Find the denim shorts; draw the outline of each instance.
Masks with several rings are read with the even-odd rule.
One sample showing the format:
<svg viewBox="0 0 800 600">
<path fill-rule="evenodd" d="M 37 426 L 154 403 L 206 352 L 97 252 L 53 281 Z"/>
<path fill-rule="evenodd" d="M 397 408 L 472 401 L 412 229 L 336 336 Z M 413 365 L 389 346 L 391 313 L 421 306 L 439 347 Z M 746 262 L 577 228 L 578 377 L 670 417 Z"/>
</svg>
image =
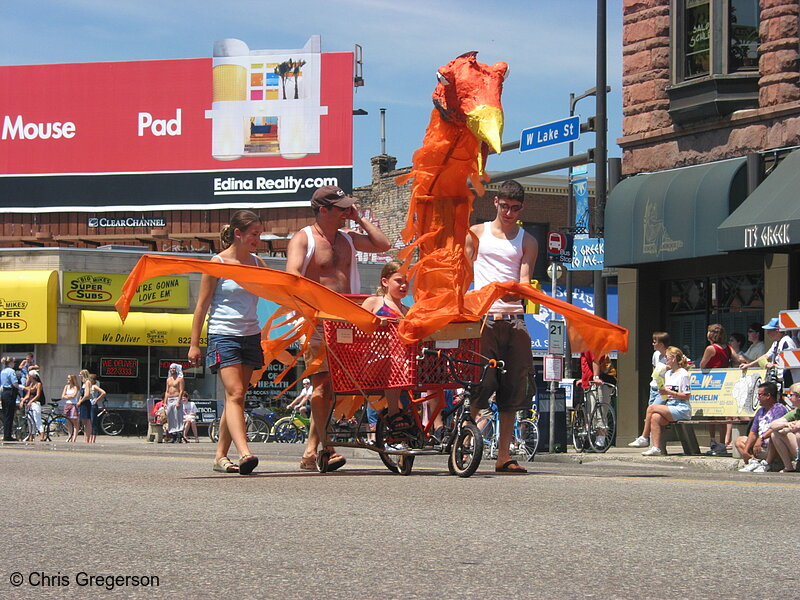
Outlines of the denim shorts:
<svg viewBox="0 0 800 600">
<path fill-rule="evenodd" d="M 206 363 L 212 373 L 216 373 L 219 368 L 240 364 L 258 369 L 264 367 L 263 351 L 261 347 L 261 333 L 248 336 L 234 336 L 215 334 L 209 334 L 208 338 L 207 359 Z"/>
</svg>

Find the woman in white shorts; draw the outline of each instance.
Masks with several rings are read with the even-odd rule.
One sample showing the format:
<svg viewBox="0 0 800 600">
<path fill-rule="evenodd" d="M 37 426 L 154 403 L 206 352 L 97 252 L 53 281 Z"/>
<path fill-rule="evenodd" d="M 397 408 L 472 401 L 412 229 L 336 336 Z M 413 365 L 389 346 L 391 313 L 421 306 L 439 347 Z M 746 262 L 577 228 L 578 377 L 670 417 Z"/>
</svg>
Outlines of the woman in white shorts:
<svg viewBox="0 0 800 600">
<path fill-rule="evenodd" d="M 691 419 L 690 390 L 690 379 L 687 369 L 688 361 L 679 348 L 670 345 L 665 352 L 667 369 L 664 374 L 664 384 L 659 390 L 659 394 L 667 400 L 665 404 L 653 404 L 648 406 L 645 418 L 646 426 L 649 422 L 651 435 L 651 447 L 641 454 L 646 456 L 662 455 L 666 453 L 661 449 L 661 428 L 665 425 L 672 422 Z"/>
</svg>

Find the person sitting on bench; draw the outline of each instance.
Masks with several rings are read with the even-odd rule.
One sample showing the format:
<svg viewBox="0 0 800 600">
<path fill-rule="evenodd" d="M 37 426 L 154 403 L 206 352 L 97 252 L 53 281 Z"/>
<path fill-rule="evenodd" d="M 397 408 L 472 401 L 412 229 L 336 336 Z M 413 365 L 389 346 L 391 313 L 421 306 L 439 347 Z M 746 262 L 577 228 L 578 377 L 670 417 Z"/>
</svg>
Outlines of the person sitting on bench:
<svg viewBox="0 0 800 600">
<path fill-rule="evenodd" d="M 644 431 L 649 431 L 652 437 L 651 447 L 641 454 L 645 456 L 663 455 L 667 453 L 661 448 L 661 428 L 669 423 L 681 420 L 690 420 L 692 412 L 689 401 L 691 392 L 689 375 L 687 370 L 688 360 L 679 348 L 670 345 L 665 352 L 667 369 L 664 373 L 664 384 L 659 390 L 659 394 L 666 399 L 666 404 L 651 404 L 647 409 L 645 418 Z M 634 443 L 646 438 L 643 433 Z"/>
<path fill-rule="evenodd" d="M 738 437 L 735 444 L 745 464 L 739 472 L 748 472 L 763 473 L 770 471 L 770 463 L 774 461 L 777 455 L 774 446 L 768 442 L 772 434 L 770 424 L 786 414 L 787 408 L 777 401 L 778 397 L 777 385 L 773 382 L 766 382 L 758 386 L 758 398 L 761 405 L 754 417 L 753 423 L 747 436 Z"/>
</svg>

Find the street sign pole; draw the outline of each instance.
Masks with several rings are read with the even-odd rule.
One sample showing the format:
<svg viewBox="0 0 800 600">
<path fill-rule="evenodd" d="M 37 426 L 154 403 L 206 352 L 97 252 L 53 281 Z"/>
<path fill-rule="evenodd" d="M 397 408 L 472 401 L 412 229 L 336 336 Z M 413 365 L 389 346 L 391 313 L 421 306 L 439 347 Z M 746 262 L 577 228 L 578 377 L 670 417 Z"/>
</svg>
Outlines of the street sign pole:
<svg viewBox="0 0 800 600">
<path fill-rule="evenodd" d="M 548 327 L 548 335 L 547 352 L 552 355 L 557 353 L 552 350 L 557 350 L 562 353 L 564 352 L 564 321 L 554 319 L 551 317 Z M 550 428 L 549 435 L 548 454 L 554 454 L 556 451 L 555 439 L 556 435 L 556 384 L 555 380 L 551 380 L 549 385 L 550 393 L 550 417 L 549 422 Z M 559 265 L 555 262 L 551 262 L 550 294 L 555 300 L 556 296 L 556 280 L 558 279 Z M 562 341 L 557 349 L 551 340 L 558 339 L 554 334 L 559 333 Z M 558 332 L 554 331 L 552 327 L 558 327 Z"/>
</svg>

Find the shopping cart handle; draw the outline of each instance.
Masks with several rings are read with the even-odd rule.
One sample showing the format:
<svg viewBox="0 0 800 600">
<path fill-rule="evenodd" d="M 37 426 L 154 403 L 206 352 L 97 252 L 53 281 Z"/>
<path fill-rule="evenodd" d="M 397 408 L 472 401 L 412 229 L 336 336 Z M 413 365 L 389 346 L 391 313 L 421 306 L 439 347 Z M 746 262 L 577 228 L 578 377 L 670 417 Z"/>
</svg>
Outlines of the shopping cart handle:
<svg viewBox="0 0 800 600">
<path fill-rule="evenodd" d="M 423 360 L 427 356 L 437 356 L 437 357 L 441 355 L 441 352 L 442 351 L 426 347 L 421 349 L 422 350 L 421 354 L 416 358 L 419 360 Z"/>
</svg>

